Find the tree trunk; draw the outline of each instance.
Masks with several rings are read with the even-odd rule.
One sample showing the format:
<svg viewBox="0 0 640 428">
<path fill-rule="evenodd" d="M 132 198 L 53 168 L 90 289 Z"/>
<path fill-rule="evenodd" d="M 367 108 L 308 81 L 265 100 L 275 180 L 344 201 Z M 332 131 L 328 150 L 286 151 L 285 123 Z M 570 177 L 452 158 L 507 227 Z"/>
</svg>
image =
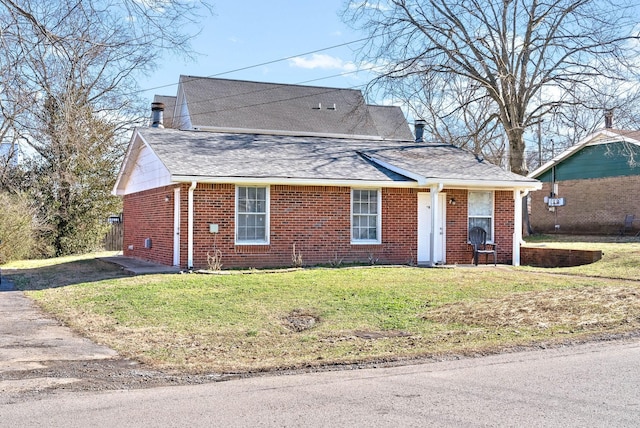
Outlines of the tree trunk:
<svg viewBox="0 0 640 428">
<path fill-rule="evenodd" d="M 524 132 L 524 128 L 518 127 L 507 130 L 507 135 L 509 142 L 510 152 L 509 150 L 510 170 L 515 173 L 522 175 L 527 175 L 528 171 L 526 164 L 525 153 Z"/>
</svg>

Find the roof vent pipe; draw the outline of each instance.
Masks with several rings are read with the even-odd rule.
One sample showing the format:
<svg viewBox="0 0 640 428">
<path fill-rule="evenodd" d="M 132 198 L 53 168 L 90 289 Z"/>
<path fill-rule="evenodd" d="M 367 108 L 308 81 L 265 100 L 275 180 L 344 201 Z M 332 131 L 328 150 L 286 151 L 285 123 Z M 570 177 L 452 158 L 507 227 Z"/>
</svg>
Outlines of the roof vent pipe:
<svg viewBox="0 0 640 428">
<path fill-rule="evenodd" d="M 605 128 L 608 129 L 612 129 L 613 127 L 613 109 L 606 109 L 605 112 L 604 117 L 605 115 Z"/>
<path fill-rule="evenodd" d="M 418 142 L 424 142 L 424 128 L 426 124 L 426 121 L 422 119 L 418 119 L 414 121 L 415 137 L 415 141 Z"/>
<path fill-rule="evenodd" d="M 164 103 L 158 102 L 153 102 L 151 110 L 152 110 L 152 119 L 151 128 L 164 128 L 163 123 L 163 117 L 164 107 L 165 107 Z"/>
</svg>

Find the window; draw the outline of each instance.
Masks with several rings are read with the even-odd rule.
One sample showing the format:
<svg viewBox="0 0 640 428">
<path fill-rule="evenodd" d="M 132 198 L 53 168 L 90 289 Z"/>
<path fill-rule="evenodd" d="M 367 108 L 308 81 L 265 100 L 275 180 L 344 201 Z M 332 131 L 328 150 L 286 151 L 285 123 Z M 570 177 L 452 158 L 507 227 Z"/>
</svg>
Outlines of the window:
<svg viewBox="0 0 640 428">
<path fill-rule="evenodd" d="M 269 189 L 266 187 L 242 187 L 238 186 L 236 193 L 236 244 L 268 244 L 268 226 L 269 222 L 268 215 Z"/>
<path fill-rule="evenodd" d="M 358 190 L 354 189 L 352 192 L 352 243 L 380 243 L 380 214 L 379 210 L 380 204 L 380 192 L 377 190 Z"/>
<path fill-rule="evenodd" d="M 493 241 L 493 211 L 494 201 L 493 192 L 489 191 L 470 191 L 468 195 L 468 224 L 469 230 L 476 226 L 482 227 L 487 232 L 487 241 Z"/>
</svg>

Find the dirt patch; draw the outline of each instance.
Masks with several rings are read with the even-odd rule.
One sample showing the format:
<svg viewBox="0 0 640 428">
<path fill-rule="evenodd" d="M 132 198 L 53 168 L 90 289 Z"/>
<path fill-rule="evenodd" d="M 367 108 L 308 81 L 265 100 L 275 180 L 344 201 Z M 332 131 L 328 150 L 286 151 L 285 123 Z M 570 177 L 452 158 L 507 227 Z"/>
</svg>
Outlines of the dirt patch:
<svg viewBox="0 0 640 428">
<path fill-rule="evenodd" d="M 47 362 L 40 368 L 29 370 L 5 371 L 0 373 L 0 403 L 14 402 L 32 399 L 42 399 L 46 392 L 52 393 L 58 390 L 73 391 L 127 390 L 165 386 L 201 384 L 216 381 L 226 380 L 237 376 L 216 374 L 194 375 L 162 372 L 150 369 L 143 365 L 127 359 L 113 359 L 94 361 L 63 361 Z"/>
<path fill-rule="evenodd" d="M 624 287 L 585 287 L 579 288 L 517 293 L 500 298 L 448 304 L 433 309 L 423 314 L 422 318 L 430 321 L 446 323 L 458 323 L 483 327 L 544 328 L 571 326 L 582 328 L 596 328 L 623 324 L 640 325 L 640 289 Z"/>
<path fill-rule="evenodd" d="M 409 337 L 413 335 L 409 332 L 397 331 L 356 331 L 352 334 L 359 338 L 372 340 L 386 338 L 405 337 Z"/>
<path fill-rule="evenodd" d="M 292 331 L 297 332 L 301 332 L 313 328 L 321 320 L 318 316 L 311 311 L 299 309 L 296 309 L 284 318 L 283 322 L 286 328 Z"/>
</svg>

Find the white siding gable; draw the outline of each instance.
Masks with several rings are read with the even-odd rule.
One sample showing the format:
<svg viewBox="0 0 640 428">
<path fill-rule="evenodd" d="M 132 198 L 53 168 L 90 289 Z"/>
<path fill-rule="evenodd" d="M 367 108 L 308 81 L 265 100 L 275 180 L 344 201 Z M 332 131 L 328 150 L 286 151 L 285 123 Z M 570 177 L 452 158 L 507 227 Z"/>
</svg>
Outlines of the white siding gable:
<svg viewBox="0 0 640 428">
<path fill-rule="evenodd" d="M 189 112 L 188 105 L 184 91 L 180 85 L 178 89 L 178 94 L 176 100 L 176 104 L 174 112 L 174 124 L 178 129 L 185 130 L 193 130 L 193 125 L 190 116 Z"/>
<path fill-rule="evenodd" d="M 168 185 L 172 183 L 170 172 L 153 151 L 146 144 L 138 142 L 134 147 L 137 147 L 130 154 L 131 158 L 125 163 L 127 167 L 126 176 L 121 177 L 126 183 L 120 183 L 119 188 L 124 190 L 118 194 L 129 194 L 160 187 Z"/>
</svg>

